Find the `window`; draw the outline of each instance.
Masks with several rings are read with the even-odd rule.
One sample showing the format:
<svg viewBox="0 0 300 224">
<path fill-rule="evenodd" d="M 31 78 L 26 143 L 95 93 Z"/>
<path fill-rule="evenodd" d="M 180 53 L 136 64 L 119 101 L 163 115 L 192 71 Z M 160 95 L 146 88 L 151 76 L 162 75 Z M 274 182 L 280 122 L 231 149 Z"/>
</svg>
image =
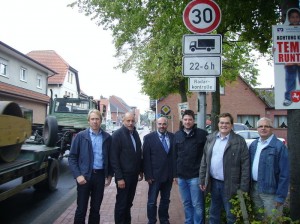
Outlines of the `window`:
<svg viewBox="0 0 300 224">
<path fill-rule="evenodd" d="M 26 81 L 26 69 L 25 68 L 21 68 L 20 71 L 20 80 L 22 81 Z"/>
<path fill-rule="evenodd" d="M 225 93 L 225 87 L 224 87 L 220 85 L 220 95 L 224 95 Z"/>
<path fill-rule="evenodd" d="M 73 82 L 73 73 L 69 71 L 68 72 L 68 82 L 72 84 Z"/>
<path fill-rule="evenodd" d="M 237 117 L 237 121 L 238 123 L 242 123 L 249 127 L 250 128 L 256 128 L 257 124 L 258 119 L 259 121 L 259 116 L 257 115 L 238 115 Z"/>
<path fill-rule="evenodd" d="M 9 75 L 8 74 L 7 67 L 7 63 L 8 65 L 7 61 L 1 58 L 0 59 L 0 75 L 5 76 Z"/>
<path fill-rule="evenodd" d="M 287 125 L 287 116 L 285 115 L 276 115 L 274 116 L 274 120 L 273 124 L 274 128 L 285 128 L 289 127 Z"/>
<path fill-rule="evenodd" d="M 41 75 L 37 75 L 37 88 L 42 88 L 42 76 Z"/>
</svg>

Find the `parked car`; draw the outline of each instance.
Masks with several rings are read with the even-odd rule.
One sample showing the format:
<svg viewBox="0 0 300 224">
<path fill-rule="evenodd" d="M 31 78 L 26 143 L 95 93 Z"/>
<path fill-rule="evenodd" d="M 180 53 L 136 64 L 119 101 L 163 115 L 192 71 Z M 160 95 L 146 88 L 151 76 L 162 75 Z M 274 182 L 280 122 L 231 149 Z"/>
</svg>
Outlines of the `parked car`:
<svg viewBox="0 0 300 224">
<path fill-rule="evenodd" d="M 250 145 L 254 140 L 259 138 L 260 137 L 258 131 L 254 130 L 242 130 L 240 131 L 236 131 L 236 133 L 243 137 L 244 137 L 248 147 L 248 149 Z M 285 144 L 286 144 L 286 142 L 284 138 L 277 138 L 280 140 Z"/>
<path fill-rule="evenodd" d="M 240 123 L 234 123 L 233 128 L 234 131 L 237 132 L 235 131 L 245 130 L 249 130 L 248 126 L 244 125 L 246 124 Z M 206 131 L 209 133 L 213 132 L 211 130 L 211 125 L 207 125 L 206 127 Z"/>
</svg>

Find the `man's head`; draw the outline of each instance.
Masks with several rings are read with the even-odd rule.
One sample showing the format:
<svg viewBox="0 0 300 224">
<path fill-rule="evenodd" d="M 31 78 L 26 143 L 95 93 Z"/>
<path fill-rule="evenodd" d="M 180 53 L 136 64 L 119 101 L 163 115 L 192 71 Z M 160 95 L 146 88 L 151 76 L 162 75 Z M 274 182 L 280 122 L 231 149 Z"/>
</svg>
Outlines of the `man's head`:
<svg viewBox="0 0 300 224">
<path fill-rule="evenodd" d="M 263 117 L 259 119 L 257 123 L 257 129 L 260 136 L 262 140 L 265 140 L 269 138 L 273 133 L 273 124 L 271 119 L 264 117 Z"/>
<path fill-rule="evenodd" d="M 233 127 L 233 118 L 231 114 L 229 113 L 223 113 L 219 115 L 219 120 L 218 125 L 219 131 L 221 135 L 222 136 L 224 137 L 228 135 L 232 129 Z"/>
<path fill-rule="evenodd" d="M 88 122 L 92 131 L 97 132 L 100 130 L 101 123 L 102 121 L 102 117 L 100 111 L 96 109 L 93 109 L 89 111 L 88 116 Z"/>
<path fill-rule="evenodd" d="M 193 128 L 195 121 L 195 116 L 193 111 L 191 110 L 185 110 L 183 114 L 182 115 L 182 120 L 184 128 L 184 129 L 189 130 Z"/>
<path fill-rule="evenodd" d="M 162 134 L 166 133 L 168 126 L 168 121 L 166 117 L 162 117 L 158 118 L 156 123 L 158 132 L 160 132 Z"/>
<path fill-rule="evenodd" d="M 125 113 L 125 114 L 123 118 L 123 122 L 122 120 L 124 126 L 130 131 L 133 131 L 134 130 L 135 122 L 135 117 L 133 113 L 132 112 L 129 112 Z"/>
</svg>

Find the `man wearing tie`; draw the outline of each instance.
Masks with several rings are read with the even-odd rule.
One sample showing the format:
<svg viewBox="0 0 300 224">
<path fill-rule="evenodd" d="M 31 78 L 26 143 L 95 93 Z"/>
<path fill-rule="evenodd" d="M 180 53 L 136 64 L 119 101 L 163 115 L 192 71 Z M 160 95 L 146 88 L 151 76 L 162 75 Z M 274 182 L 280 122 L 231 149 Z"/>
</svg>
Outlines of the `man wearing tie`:
<svg viewBox="0 0 300 224">
<path fill-rule="evenodd" d="M 112 136 L 112 144 L 110 158 L 111 164 L 115 174 L 115 179 L 117 190 L 116 200 L 115 207 L 114 216 L 115 220 L 115 224 L 131 224 L 131 212 L 130 212 L 134 198 L 138 181 L 139 180 L 142 180 L 143 176 L 142 169 L 142 156 L 141 143 L 139 135 L 135 128 L 135 118 L 133 112 L 126 112 L 123 118 L 123 126 L 114 132 Z M 140 179 L 138 177 L 140 174 Z"/>
<path fill-rule="evenodd" d="M 157 127 L 157 131 L 148 134 L 144 137 L 143 152 L 143 159 L 145 180 L 148 182 L 149 186 L 148 195 L 147 210 L 148 224 L 155 224 L 157 221 L 157 199 L 159 192 L 161 197 L 159 206 L 158 211 L 159 220 L 161 224 L 169 224 L 169 216 L 168 212 L 170 200 L 170 194 L 172 186 L 173 179 L 172 172 L 172 151 L 174 134 L 167 131 L 168 125 L 168 120 L 164 117 L 160 117 L 156 123 Z"/>
</svg>

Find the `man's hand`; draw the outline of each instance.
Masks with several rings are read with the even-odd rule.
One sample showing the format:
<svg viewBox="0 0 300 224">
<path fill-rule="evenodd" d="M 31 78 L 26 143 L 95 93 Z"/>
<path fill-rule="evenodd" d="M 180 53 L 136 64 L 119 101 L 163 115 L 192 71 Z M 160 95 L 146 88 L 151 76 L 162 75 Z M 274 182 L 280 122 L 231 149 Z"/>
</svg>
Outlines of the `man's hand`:
<svg viewBox="0 0 300 224">
<path fill-rule="evenodd" d="M 118 180 L 117 183 L 118 188 L 123 189 L 125 188 L 125 183 L 124 179 L 120 179 L 122 180 Z"/>
<path fill-rule="evenodd" d="M 79 185 L 83 185 L 84 184 L 88 182 L 86 181 L 84 176 L 82 175 L 81 175 L 77 177 L 76 180 Z"/>
<path fill-rule="evenodd" d="M 205 191 L 206 189 L 205 185 L 199 185 L 199 186 L 201 190 L 201 191 Z"/>
<path fill-rule="evenodd" d="M 149 182 L 148 183 L 148 184 L 152 184 L 154 181 L 154 179 L 149 179 L 145 181 Z"/>
<path fill-rule="evenodd" d="M 275 208 L 278 209 L 281 205 L 282 207 L 283 203 L 277 202 L 275 202 Z"/>
<path fill-rule="evenodd" d="M 144 180 L 143 179 L 143 175 L 142 171 L 139 175 L 138 181 Z"/>
<path fill-rule="evenodd" d="M 105 187 L 109 186 L 111 182 L 112 178 L 112 176 L 107 176 L 109 177 L 105 178 Z"/>
</svg>

